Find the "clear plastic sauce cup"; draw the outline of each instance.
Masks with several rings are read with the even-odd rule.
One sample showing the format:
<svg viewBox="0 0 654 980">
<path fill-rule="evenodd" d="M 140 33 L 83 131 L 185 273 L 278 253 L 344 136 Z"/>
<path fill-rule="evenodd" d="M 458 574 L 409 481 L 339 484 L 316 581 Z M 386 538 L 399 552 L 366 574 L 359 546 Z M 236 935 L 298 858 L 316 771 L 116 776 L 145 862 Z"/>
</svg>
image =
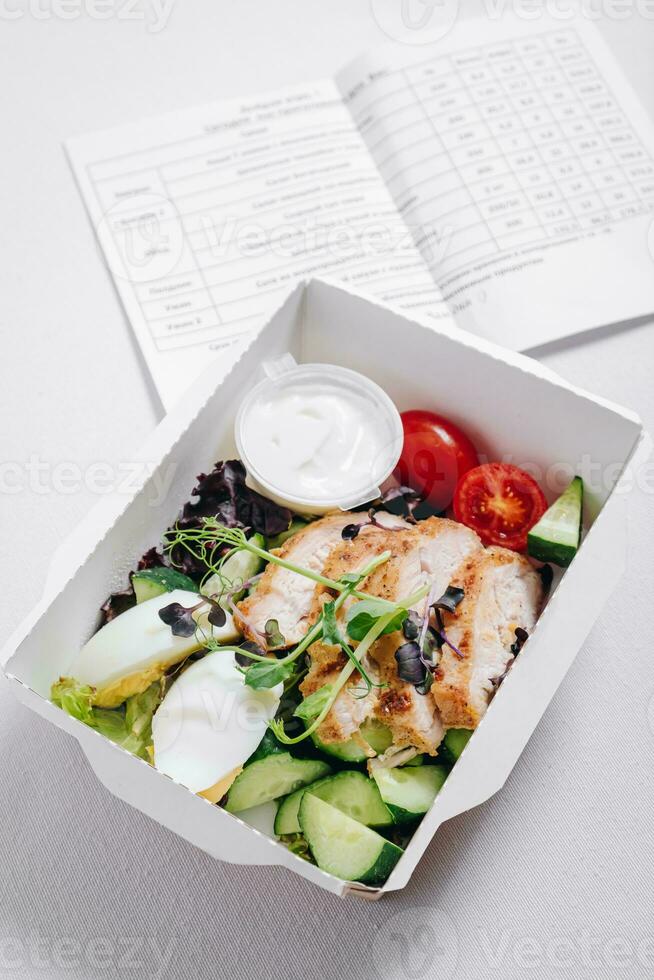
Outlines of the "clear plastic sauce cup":
<svg viewBox="0 0 654 980">
<path fill-rule="evenodd" d="M 350 509 L 379 497 L 381 485 L 395 468 L 402 448 L 403 432 L 399 412 L 389 397 L 377 384 L 358 372 L 331 364 L 297 364 L 289 353 L 263 365 L 265 376 L 243 399 L 235 421 L 235 441 L 252 485 L 268 497 L 300 514 L 319 515 L 335 509 Z"/>
</svg>

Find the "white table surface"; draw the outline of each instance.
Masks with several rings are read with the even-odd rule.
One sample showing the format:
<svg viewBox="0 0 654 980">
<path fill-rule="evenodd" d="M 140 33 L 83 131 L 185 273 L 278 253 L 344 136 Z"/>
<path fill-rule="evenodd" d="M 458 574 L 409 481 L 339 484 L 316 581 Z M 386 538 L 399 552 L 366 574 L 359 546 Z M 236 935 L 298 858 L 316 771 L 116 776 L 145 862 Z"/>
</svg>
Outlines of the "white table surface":
<svg viewBox="0 0 654 980">
<path fill-rule="evenodd" d="M 628 572 L 581 652 L 501 794 L 442 828 L 407 889 L 376 904 L 339 901 L 280 870 L 223 866 L 111 796 L 96 780 L 75 742 L 14 702 L 6 687 L 0 688 L 0 977 L 256 978 L 260 977 L 353 978 L 609 978 L 654 977 L 654 813 L 653 524 L 650 490 L 631 494 Z M 166 29 L 151 34 L 143 20 L 40 17 L 28 12 L 11 22 L 0 13 L 0 94 L 4 140 L 0 188 L 1 460 L 16 463 L 25 488 L 18 494 L 0 493 L 2 574 L 1 630 L 4 638 L 38 598 L 52 551 L 96 499 L 88 490 L 55 491 L 43 469 L 44 492 L 26 470 L 30 460 L 86 467 L 97 460 L 121 467 L 157 422 L 159 408 L 101 258 L 62 150 L 64 138 L 168 109 L 327 75 L 366 46 L 384 40 L 365 0 L 237 0 L 175 0 Z M 654 323 L 644 323 L 539 351 L 541 359 L 572 381 L 635 409 L 654 430 Z M 650 112 L 654 113 L 654 21 L 637 14 L 637 4 L 596 5 L 620 13 L 600 26 Z"/>
</svg>

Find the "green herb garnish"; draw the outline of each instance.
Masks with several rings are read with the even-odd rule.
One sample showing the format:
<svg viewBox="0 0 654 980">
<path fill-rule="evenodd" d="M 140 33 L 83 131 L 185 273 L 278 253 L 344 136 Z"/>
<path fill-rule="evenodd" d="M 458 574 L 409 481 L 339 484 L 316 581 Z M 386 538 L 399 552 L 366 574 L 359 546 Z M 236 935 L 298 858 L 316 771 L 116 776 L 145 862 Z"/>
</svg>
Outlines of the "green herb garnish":
<svg viewBox="0 0 654 980">
<path fill-rule="evenodd" d="M 246 536 L 245 531 L 239 528 L 229 528 L 219 522 L 214 518 L 206 517 L 201 528 L 184 529 L 177 525 L 164 535 L 164 551 L 170 554 L 175 547 L 179 546 L 187 550 L 192 556 L 206 565 L 208 570 L 207 575 L 216 574 L 220 576 L 222 567 L 229 558 L 239 550 L 246 550 L 267 562 L 272 563 L 310 579 L 333 591 L 340 593 L 357 585 L 375 568 L 390 558 L 391 552 L 385 552 L 358 573 L 348 573 L 338 580 L 330 579 L 318 573 L 288 561 L 259 546 Z M 230 546 L 230 550 L 218 558 L 213 557 L 218 544 Z M 366 594 L 353 591 L 356 598 L 370 598 Z M 382 599 L 377 600 L 391 608 L 394 604 Z"/>
<path fill-rule="evenodd" d="M 295 664 L 281 661 L 268 657 L 263 661 L 254 664 L 245 670 L 245 683 L 254 689 L 263 689 L 272 688 L 292 677 L 295 671 Z"/>
<path fill-rule="evenodd" d="M 405 610 L 426 596 L 429 589 L 429 585 L 425 585 L 396 605 L 392 604 L 389 612 L 377 618 L 372 626 L 357 648 L 355 658 L 350 660 L 342 669 L 337 679 L 333 684 L 320 712 L 309 727 L 301 734 L 292 738 L 286 735 L 282 720 L 274 720 L 269 723 L 277 739 L 285 744 L 295 744 L 307 738 L 317 730 L 325 719 L 341 690 L 356 668 L 360 671 L 360 665 L 372 644 L 384 633 L 386 629 L 398 614 L 398 609 Z"/>
<path fill-rule="evenodd" d="M 362 640 L 377 620 L 388 612 L 388 604 L 375 598 L 362 600 L 352 605 L 346 614 L 347 632 L 350 637 L 357 641 Z M 408 612 L 405 608 L 400 607 L 393 618 L 384 629 L 384 634 L 392 633 L 402 628 Z"/>
<path fill-rule="evenodd" d="M 249 667 L 242 668 L 246 685 L 257 689 L 273 687 L 294 677 L 299 659 L 313 643 L 321 639 L 326 643 L 338 646 L 349 659 L 335 683 L 325 686 L 300 703 L 294 714 L 304 720 L 312 719 L 310 726 L 301 734 L 292 739 L 287 736 L 281 719 L 271 722 L 271 727 L 278 739 L 286 744 L 299 742 L 313 733 L 326 717 L 340 691 L 356 670 L 365 683 L 364 697 L 375 685 L 364 667 L 364 659 L 372 643 L 381 636 L 401 628 L 407 616 L 408 608 L 427 594 L 428 587 L 424 586 L 405 600 L 395 603 L 359 591 L 357 587 L 368 575 L 391 557 L 391 551 L 387 551 L 373 559 L 357 573 L 347 573 L 339 580 L 331 579 L 295 564 L 257 545 L 239 528 L 228 528 L 213 518 L 205 518 L 201 528 L 184 529 L 177 526 L 167 533 L 164 548 L 169 553 L 178 547 L 186 548 L 194 558 L 207 566 L 209 574 L 220 575 L 222 566 L 237 551 L 246 550 L 260 558 L 310 579 L 337 594 L 336 599 L 325 603 L 318 619 L 296 647 L 284 656 L 276 659 L 245 647 L 231 646 L 222 647 L 212 638 L 207 638 L 207 646 L 211 649 L 234 652 L 242 658 L 254 661 Z M 281 647 L 285 642 L 276 620 L 267 620 L 265 640 L 269 648 Z M 346 616 L 347 637 L 341 632 L 336 613 L 350 596 L 359 600 Z M 215 557 L 219 545 L 227 545 L 229 550 L 219 558 Z M 349 645 L 347 638 L 360 642 L 356 650 Z"/>
<path fill-rule="evenodd" d="M 325 684 L 320 688 L 303 700 L 294 711 L 294 716 L 305 721 L 311 721 L 319 715 L 325 706 L 330 701 L 333 691 L 333 686 L 330 684 Z"/>
</svg>

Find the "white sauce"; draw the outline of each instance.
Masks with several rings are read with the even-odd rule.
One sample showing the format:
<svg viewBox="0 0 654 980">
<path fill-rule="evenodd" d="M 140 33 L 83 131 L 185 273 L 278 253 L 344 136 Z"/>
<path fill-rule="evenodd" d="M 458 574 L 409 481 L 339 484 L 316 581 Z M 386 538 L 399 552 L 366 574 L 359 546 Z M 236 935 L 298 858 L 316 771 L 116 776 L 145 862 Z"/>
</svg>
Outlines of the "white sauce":
<svg viewBox="0 0 654 980">
<path fill-rule="evenodd" d="M 251 465 L 282 492 L 292 496 L 317 502 L 338 500 L 356 492 L 374 487 L 375 475 L 388 451 L 389 436 L 383 419 L 375 419 L 374 407 L 370 400 L 343 386 L 317 382 L 311 385 L 290 383 L 264 392 L 249 408 L 243 426 L 243 438 Z"/>
</svg>

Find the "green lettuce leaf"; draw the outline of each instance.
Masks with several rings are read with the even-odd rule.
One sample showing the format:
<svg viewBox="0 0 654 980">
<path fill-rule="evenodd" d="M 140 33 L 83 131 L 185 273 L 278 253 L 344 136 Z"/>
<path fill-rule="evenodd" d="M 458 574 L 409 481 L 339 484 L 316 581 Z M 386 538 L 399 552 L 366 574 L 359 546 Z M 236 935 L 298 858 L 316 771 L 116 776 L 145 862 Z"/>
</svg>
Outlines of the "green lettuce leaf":
<svg viewBox="0 0 654 980">
<path fill-rule="evenodd" d="M 51 701 L 73 717 L 93 728 L 131 753 L 149 761 L 148 750 L 152 740 L 152 717 L 162 699 L 163 687 L 161 681 L 156 681 L 143 692 L 127 699 L 124 704 L 114 709 L 93 707 L 94 688 L 78 684 L 73 678 L 63 678 L 51 687 Z"/>
<path fill-rule="evenodd" d="M 87 724 L 92 724 L 93 711 L 92 704 L 94 689 L 88 686 L 79 684 L 73 678 L 62 678 L 51 687 L 51 698 L 52 702 L 73 717 Z"/>
</svg>

